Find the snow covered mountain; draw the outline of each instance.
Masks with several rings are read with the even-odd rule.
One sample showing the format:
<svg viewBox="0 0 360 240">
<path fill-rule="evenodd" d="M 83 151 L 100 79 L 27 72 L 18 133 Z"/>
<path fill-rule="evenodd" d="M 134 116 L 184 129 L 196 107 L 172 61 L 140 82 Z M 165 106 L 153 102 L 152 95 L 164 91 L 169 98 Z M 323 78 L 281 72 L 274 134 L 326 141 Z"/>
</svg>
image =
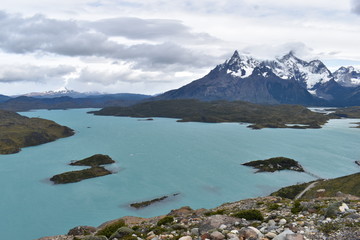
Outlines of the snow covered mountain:
<svg viewBox="0 0 360 240">
<path fill-rule="evenodd" d="M 333 74 L 335 81 L 339 83 L 341 85 L 347 87 L 355 87 L 360 86 L 360 70 L 353 68 L 355 67 L 349 66 L 351 67 L 341 67 L 336 71 Z"/>
<path fill-rule="evenodd" d="M 280 58 L 264 61 L 258 60 L 248 55 L 240 55 L 236 50 L 231 58 L 222 64 L 218 65 L 205 76 L 186 85 L 178 89 L 167 92 L 157 97 L 157 99 L 167 99 L 194 98 L 204 100 L 242 100 L 251 102 L 271 104 L 284 103 L 310 105 L 346 105 L 348 96 L 354 95 L 355 88 L 350 88 L 360 82 L 360 73 L 352 68 L 342 68 L 333 74 L 329 70 L 320 60 L 306 61 L 300 59 L 291 52 Z M 352 105 L 355 100 L 351 100 Z"/>
<path fill-rule="evenodd" d="M 67 96 L 68 97 L 77 98 L 81 98 L 96 95 L 100 95 L 100 93 L 96 92 L 88 92 L 82 93 L 72 90 L 70 90 L 65 87 L 54 91 L 36 92 L 34 92 L 22 95 L 23 96 L 39 98 L 48 98 L 63 97 Z"/>
</svg>

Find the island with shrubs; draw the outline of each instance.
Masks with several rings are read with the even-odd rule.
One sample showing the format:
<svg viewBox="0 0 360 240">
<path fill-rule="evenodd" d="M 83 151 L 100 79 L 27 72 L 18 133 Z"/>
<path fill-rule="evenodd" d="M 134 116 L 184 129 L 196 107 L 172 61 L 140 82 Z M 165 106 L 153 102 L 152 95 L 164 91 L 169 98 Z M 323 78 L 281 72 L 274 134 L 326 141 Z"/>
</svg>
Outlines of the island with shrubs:
<svg viewBox="0 0 360 240">
<path fill-rule="evenodd" d="M 73 183 L 81 181 L 86 179 L 98 177 L 108 175 L 114 173 L 101 166 L 103 165 L 115 163 L 115 161 L 111 159 L 108 155 L 97 154 L 92 156 L 78 161 L 74 161 L 70 163 L 70 165 L 77 166 L 90 166 L 90 168 L 75 171 L 71 171 L 55 175 L 49 179 L 55 184 L 62 184 Z"/>
<path fill-rule="evenodd" d="M 271 158 L 264 160 L 257 160 L 249 162 L 244 163 L 241 165 L 249 166 L 258 169 L 256 172 L 272 172 L 284 170 L 289 170 L 301 172 L 305 172 L 303 168 L 298 162 L 293 159 L 288 158 L 284 157 L 273 157 L 275 158 Z"/>
</svg>

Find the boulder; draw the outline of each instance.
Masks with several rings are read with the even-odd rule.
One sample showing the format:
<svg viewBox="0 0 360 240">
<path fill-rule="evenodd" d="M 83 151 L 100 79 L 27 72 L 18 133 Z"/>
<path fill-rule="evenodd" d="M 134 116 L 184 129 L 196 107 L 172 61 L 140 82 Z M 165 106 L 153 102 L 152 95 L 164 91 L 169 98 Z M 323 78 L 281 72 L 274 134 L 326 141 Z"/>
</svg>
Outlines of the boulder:
<svg viewBox="0 0 360 240">
<path fill-rule="evenodd" d="M 225 237 L 223 234 L 218 231 L 214 231 L 216 232 L 212 232 L 210 235 L 210 239 L 213 240 L 223 240 Z"/>
<path fill-rule="evenodd" d="M 262 233 L 261 235 L 260 231 L 253 227 L 245 227 L 241 229 L 240 228 L 239 235 L 239 239 L 242 240 L 256 240 L 261 238 L 262 237 Z"/>
<path fill-rule="evenodd" d="M 75 227 L 69 230 L 68 234 L 66 235 L 73 235 L 71 236 L 82 235 L 88 235 L 92 233 L 96 232 L 96 228 L 95 227 L 87 226 L 79 226 Z"/>
<path fill-rule="evenodd" d="M 287 235 L 290 235 L 295 233 L 293 232 L 289 229 L 288 228 L 286 229 L 281 233 L 274 238 L 272 239 L 275 240 L 288 240 L 287 237 Z"/>
<path fill-rule="evenodd" d="M 285 238 L 285 240 L 305 240 L 304 236 L 301 234 L 287 234 Z"/>
<path fill-rule="evenodd" d="M 265 237 L 269 239 L 274 239 L 277 235 L 276 234 L 272 232 L 269 232 L 265 234 Z"/>
<path fill-rule="evenodd" d="M 116 238 L 120 239 L 126 236 L 132 235 L 134 232 L 134 230 L 130 228 L 126 227 L 120 227 L 114 234 L 113 233 L 109 239 L 111 240 Z"/>
<path fill-rule="evenodd" d="M 180 240 L 192 240 L 192 237 L 190 236 L 184 236 L 180 238 L 178 239 Z"/>
<path fill-rule="evenodd" d="M 209 230 L 216 229 L 220 228 L 221 225 L 236 225 L 234 224 L 240 220 L 237 218 L 221 215 L 214 215 L 207 218 L 199 224 L 199 230 L 201 234 L 204 233 L 208 232 Z"/>
</svg>

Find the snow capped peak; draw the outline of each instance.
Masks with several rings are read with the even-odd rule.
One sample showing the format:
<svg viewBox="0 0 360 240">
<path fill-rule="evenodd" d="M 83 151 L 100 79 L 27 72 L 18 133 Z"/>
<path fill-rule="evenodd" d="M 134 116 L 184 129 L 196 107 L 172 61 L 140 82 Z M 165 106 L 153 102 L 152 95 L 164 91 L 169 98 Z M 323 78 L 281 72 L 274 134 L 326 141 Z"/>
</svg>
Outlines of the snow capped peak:
<svg viewBox="0 0 360 240">
<path fill-rule="evenodd" d="M 220 66 L 220 69 L 226 69 L 226 73 L 236 77 L 240 77 L 243 78 L 247 77 L 251 75 L 255 67 L 258 67 L 260 64 L 260 62 L 250 56 L 246 55 L 240 55 L 237 49 L 229 60 L 225 61 L 225 63 Z"/>
<path fill-rule="evenodd" d="M 360 70 L 353 68 L 355 67 L 350 66 L 348 67 L 341 67 L 336 71 L 333 74 L 335 81 L 339 83 L 341 85 L 347 87 L 353 87 L 360 86 Z"/>
</svg>

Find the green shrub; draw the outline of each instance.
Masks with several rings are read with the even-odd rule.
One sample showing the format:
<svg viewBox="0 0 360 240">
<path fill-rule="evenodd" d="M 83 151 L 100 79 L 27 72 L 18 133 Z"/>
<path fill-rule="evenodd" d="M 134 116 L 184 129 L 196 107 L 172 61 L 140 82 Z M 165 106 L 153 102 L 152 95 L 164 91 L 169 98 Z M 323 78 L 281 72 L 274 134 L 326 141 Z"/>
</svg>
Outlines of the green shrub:
<svg viewBox="0 0 360 240">
<path fill-rule="evenodd" d="M 296 214 L 297 214 L 302 211 L 303 207 L 301 205 L 299 200 L 295 200 L 297 201 L 294 201 L 294 205 L 291 209 L 291 213 Z"/>
<path fill-rule="evenodd" d="M 249 209 L 251 210 L 244 210 L 234 213 L 233 216 L 239 218 L 243 218 L 247 220 L 256 220 L 263 221 L 264 219 L 261 212 L 259 210 L 253 209 Z"/>
<path fill-rule="evenodd" d="M 98 236 L 102 235 L 107 237 L 108 238 L 120 228 L 124 226 L 125 226 L 125 224 L 124 220 L 118 220 L 118 221 L 108 224 L 103 228 L 96 233 L 97 237 Z"/>
<path fill-rule="evenodd" d="M 319 230 L 327 235 L 340 229 L 340 228 L 339 224 L 330 222 L 324 224 L 319 227 Z"/>
<path fill-rule="evenodd" d="M 207 216 L 220 215 L 224 215 L 225 211 L 224 209 L 218 209 L 220 210 L 205 212 L 204 215 Z"/>
<path fill-rule="evenodd" d="M 160 219 L 157 223 L 158 226 L 169 224 L 173 222 L 174 222 L 174 217 L 170 216 L 165 216 L 164 218 Z"/>
<path fill-rule="evenodd" d="M 280 206 L 276 203 L 272 203 L 267 206 L 270 211 L 277 210 L 278 210 Z"/>
</svg>

